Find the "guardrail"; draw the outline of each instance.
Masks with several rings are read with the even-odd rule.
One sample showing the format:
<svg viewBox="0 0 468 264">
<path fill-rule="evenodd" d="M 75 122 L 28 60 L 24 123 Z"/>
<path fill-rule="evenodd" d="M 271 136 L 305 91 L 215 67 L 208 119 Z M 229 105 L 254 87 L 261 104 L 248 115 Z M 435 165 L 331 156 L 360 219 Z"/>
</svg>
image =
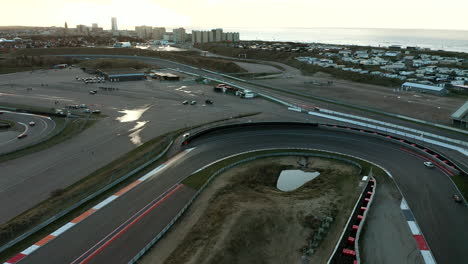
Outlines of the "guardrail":
<svg viewBox="0 0 468 264">
<path fill-rule="evenodd" d="M 318 108 L 318 111 L 321 112 L 328 114 L 341 116 L 350 118 L 352 119 L 356 119 L 389 127 L 397 129 L 405 130 L 413 133 L 431 137 L 445 141 L 450 142 L 468 147 L 468 142 L 462 140 L 458 140 L 441 136 L 431 133 L 406 127 L 385 122 L 380 121 L 373 119 L 357 116 L 334 111 L 321 108 Z"/>
<path fill-rule="evenodd" d="M 375 131 L 371 129 L 364 129 L 359 126 L 355 127 L 351 126 L 344 126 L 328 124 L 311 123 L 289 122 L 258 122 L 252 123 L 243 123 L 226 125 L 222 125 L 216 126 L 206 129 L 200 131 L 187 137 L 183 143 L 185 145 L 191 142 L 191 141 L 204 135 L 216 131 L 226 129 L 231 129 L 240 127 L 244 127 L 277 126 L 292 126 L 315 127 L 322 126 L 320 127 L 333 128 L 344 129 L 349 130 L 353 132 L 364 132 L 371 135 L 381 136 L 383 138 L 391 140 L 396 143 L 405 145 L 422 151 L 426 155 L 430 155 L 431 158 L 439 160 L 444 166 L 451 170 L 455 169 L 455 173 L 461 172 L 462 174 L 467 175 L 465 171 L 456 164 L 446 157 L 440 154 L 436 151 L 430 149 L 418 143 L 414 143 L 407 139 L 404 139 L 399 137 L 391 136 L 387 134 Z M 375 128 L 372 125 L 371 128 Z"/>
<path fill-rule="evenodd" d="M 160 240 L 177 221 L 187 210 L 193 203 L 196 199 L 214 179 L 215 177 L 229 169 L 242 164 L 255 160 L 269 157 L 288 156 L 308 156 L 324 158 L 334 159 L 342 161 L 350 164 L 359 168 L 359 174 L 363 173 L 362 172 L 362 166 L 357 162 L 334 155 L 321 154 L 317 153 L 295 152 L 283 152 L 277 153 L 264 154 L 252 157 L 236 162 L 224 167 L 213 173 L 203 185 L 185 205 L 163 230 L 159 233 L 141 250 L 127 263 L 132 264 L 137 262 L 144 254 Z M 195 173 L 193 173 L 187 177 L 189 177 Z M 196 173 L 199 172 L 197 169 Z"/>
<path fill-rule="evenodd" d="M 167 145 L 165 149 L 156 156 L 123 176 L 113 181 L 102 188 L 76 203 L 38 225 L 14 239 L 0 247 L 0 253 L 9 248 L 15 245 L 39 231 L 50 224 L 86 203 L 112 188 L 123 181 L 131 177 L 159 159 L 166 154 L 169 149 L 172 145 L 174 141 L 171 139 L 169 144 Z"/>
</svg>

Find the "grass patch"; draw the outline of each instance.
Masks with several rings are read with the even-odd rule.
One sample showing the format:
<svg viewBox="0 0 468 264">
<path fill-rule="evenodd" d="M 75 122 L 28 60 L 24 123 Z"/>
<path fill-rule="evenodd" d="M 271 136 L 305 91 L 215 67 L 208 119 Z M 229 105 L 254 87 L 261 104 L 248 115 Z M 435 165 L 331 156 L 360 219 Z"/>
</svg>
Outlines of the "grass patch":
<svg viewBox="0 0 468 264">
<path fill-rule="evenodd" d="M 7 124 L 11 127 L 9 128 L 13 128 L 16 124 L 16 123 L 10 120 L 8 120 L 0 119 L 0 123 Z"/>
<path fill-rule="evenodd" d="M 455 183 L 462 194 L 465 198 L 465 199 L 468 198 L 468 178 L 467 176 L 459 175 L 455 175 L 451 177 L 453 178 L 452 179 Z"/>
<path fill-rule="evenodd" d="M 93 60 L 86 60 L 79 63 L 80 67 L 96 69 L 104 69 L 125 68 L 143 69 L 148 68 L 158 68 L 153 65 L 134 60 L 126 59 L 95 59 Z"/>
</svg>

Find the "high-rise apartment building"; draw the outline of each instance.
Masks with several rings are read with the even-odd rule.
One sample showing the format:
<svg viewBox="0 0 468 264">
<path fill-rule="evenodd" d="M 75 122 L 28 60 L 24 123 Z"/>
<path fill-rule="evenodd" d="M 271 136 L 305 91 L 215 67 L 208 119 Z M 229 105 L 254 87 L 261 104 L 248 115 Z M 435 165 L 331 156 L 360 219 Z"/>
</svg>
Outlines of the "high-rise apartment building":
<svg viewBox="0 0 468 264">
<path fill-rule="evenodd" d="M 151 26 L 147 26 L 143 25 L 144 26 L 137 26 L 135 27 L 135 31 L 138 37 L 144 39 L 150 39 L 152 37 L 152 33 L 153 29 Z"/>
<path fill-rule="evenodd" d="M 215 42 L 219 42 L 223 41 L 222 37 L 223 35 L 223 29 L 219 28 L 215 29 L 212 29 L 211 31 L 213 34 L 213 39 L 210 41 Z"/>
<path fill-rule="evenodd" d="M 152 39 L 157 40 L 163 40 L 164 34 L 166 33 L 166 29 L 163 27 L 154 27 L 152 31 Z"/>
<path fill-rule="evenodd" d="M 112 32 L 114 32 L 114 33 L 118 31 L 117 22 L 117 18 L 115 17 L 113 17 L 111 18 Z"/>
<path fill-rule="evenodd" d="M 186 30 L 183 28 L 176 28 L 178 29 L 173 29 L 173 39 L 175 43 L 181 43 L 185 42 L 186 36 Z"/>
<path fill-rule="evenodd" d="M 211 31 L 202 31 L 194 30 L 193 29 L 191 38 L 192 40 L 192 44 L 202 43 L 213 42 L 221 42 L 223 41 L 238 42 L 240 38 L 239 36 L 240 36 L 238 32 L 233 32 L 223 33 L 223 31 L 220 27 L 216 29 L 212 29 Z"/>
<path fill-rule="evenodd" d="M 87 26 L 85 25 L 79 24 L 81 25 L 77 25 L 76 27 L 78 35 L 79 34 L 86 34 L 87 32 Z"/>
</svg>

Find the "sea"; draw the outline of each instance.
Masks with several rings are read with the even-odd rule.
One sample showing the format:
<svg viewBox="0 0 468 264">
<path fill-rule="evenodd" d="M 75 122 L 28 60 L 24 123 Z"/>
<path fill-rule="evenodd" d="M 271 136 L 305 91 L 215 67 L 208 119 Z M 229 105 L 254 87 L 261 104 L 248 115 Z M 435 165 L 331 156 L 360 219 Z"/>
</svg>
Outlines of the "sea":
<svg viewBox="0 0 468 264">
<path fill-rule="evenodd" d="M 357 28 L 223 28 L 223 32 L 239 32 L 241 40 L 285 41 L 311 43 L 339 44 L 344 45 L 372 46 L 377 47 L 387 47 L 391 45 L 414 46 L 436 50 L 452 51 L 468 53 L 468 31 L 458 30 L 438 30 L 416 29 L 379 29 Z"/>
</svg>

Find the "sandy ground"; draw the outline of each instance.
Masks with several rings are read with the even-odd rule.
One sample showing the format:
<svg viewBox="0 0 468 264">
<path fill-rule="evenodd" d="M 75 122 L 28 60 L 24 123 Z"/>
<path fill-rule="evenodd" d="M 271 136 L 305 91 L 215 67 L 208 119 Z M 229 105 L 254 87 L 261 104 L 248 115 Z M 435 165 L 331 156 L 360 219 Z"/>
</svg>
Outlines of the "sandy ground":
<svg viewBox="0 0 468 264">
<path fill-rule="evenodd" d="M 308 238 L 317 227 L 318 219 L 332 215 L 336 216 L 336 220 L 316 253 L 310 259 L 310 263 L 324 263 L 331 253 L 350 212 L 353 204 L 358 195 L 357 188 L 358 177 L 348 179 L 344 185 L 334 183 L 338 178 L 356 174 L 357 169 L 349 165 L 316 158 L 309 158 L 309 170 L 323 170 L 322 175 L 295 191 L 284 193 L 276 189 L 276 177 L 267 176 L 268 180 L 260 184 L 262 177 L 257 178 L 256 170 L 277 164 L 284 166 L 298 167 L 299 157 L 289 157 L 285 158 L 272 158 L 264 159 L 239 166 L 221 175 L 207 188 L 183 217 L 159 243 L 142 259 L 141 263 L 297 263 L 301 260 L 302 250 L 307 244 Z M 338 194 L 347 192 L 347 198 Z"/>
<path fill-rule="evenodd" d="M 251 63 L 241 62 L 235 62 L 235 63 L 249 72 L 258 73 L 268 72 L 275 73 L 279 73 L 282 71 L 277 68 L 270 65 L 262 64 Z"/>
<path fill-rule="evenodd" d="M 344 102 L 354 104 L 370 107 L 394 113 L 443 124 L 451 124 L 450 115 L 463 105 L 466 100 L 461 98 L 445 96 L 438 96 L 413 92 L 397 92 L 392 88 L 383 86 L 359 83 L 350 81 L 337 79 L 328 74 L 319 72 L 311 76 L 305 76 L 297 69 L 282 63 L 274 62 L 268 62 L 279 66 L 285 69 L 282 74 L 273 79 L 257 80 L 258 83 L 270 85 L 276 87 L 287 88 L 295 91 L 311 93 L 313 95 L 333 99 Z M 242 67 L 252 72 L 260 72 L 261 67 L 255 65 L 261 65 L 261 63 L 244 63 Z M 330 86 L 313 84 L 314 82 L 325 83 L 331 80 L 334 84 Z M 219 56 L 214 54 L 209 54 L 212 56 Z"/>
<path fill-rule="evenodd" d="M 391 88 L 381 86 L 366 84 L 362 84 L 344 80 L 338 80 L 326 74 L 319 73 L 312 76 L 290 75 L 291 78 L 282 78 L 263 80 L 257 80 L 257 82 L 278 87 L 286 87 L 289 89 L 300 92 L 307 92 L 313 95 L 337 100 L 349 103 L 380 109 L 389 112 L 400 114 L 434 122 L 448 124 L 451 122 L 449 117 L 454 112 L 466 101 L 462 99 L 451 97 L 443 97 L 413 92 L 398 92 Z M 311 81 L 316 81 L 326 83 L 331 80 L 333 85 L 314 85 Z"/>
</svg>

